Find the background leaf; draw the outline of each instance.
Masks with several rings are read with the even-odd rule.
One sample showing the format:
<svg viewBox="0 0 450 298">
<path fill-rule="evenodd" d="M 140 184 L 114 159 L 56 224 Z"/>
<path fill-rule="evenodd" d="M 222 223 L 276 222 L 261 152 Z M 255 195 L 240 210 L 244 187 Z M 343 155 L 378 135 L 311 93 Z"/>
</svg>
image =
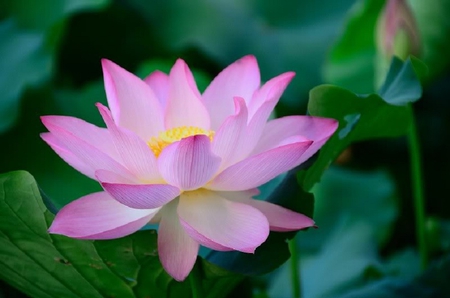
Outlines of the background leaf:
<svg viewBox="0 0 450 298">
<path fill-rule="evenodd" d="M 325 82 L 335 84 L 348 89 L 356 93 L 371 93 L 375 91 L 375 70 L 374 63 L 376 54 L 375 33 L 376 23 L 380 12 L 384 4 L 384 0 L 364 0 L 356 2 L 348 13 L 346 23 L 341 31 L 341 35 L 332 47 L 324 66 L 323 74 Z"/>
<path fill-rule="evenodd" d="M 19 114 L 19 99 L 26 87 L 41 84 L 50 78 L 54 69 L 54 56 L 64 29 L 64 19 L 74 11 L 98 8 L 106 4 L 107 0 L 83 1 L 65 0 L 61 1 L 47 0 L 37 2 L 30 0 L 5 0 L 1 5 L 3 18 L 9 17 L 0 22 L 0 57 L 6 57 L 0 60 L 0 93 L 2 97 L 0 104 L 0 133 L 4 132 L 14 124 Z"/>
<path fill-rule="evenodd" d="M 300 259 L 300 268 L 302 280 L 303 297 L 314 298 L 334 297 L 339 293 L 366 282 L 365 273 L 371 266 L 381 271 L 381 265 L 378 250 L 389 238 L 392 225 L 397 214 L 397 208 L 394 194 L 395 186 L 389 175 L 382 171 L 361 172 L 332 166 L 323 176 L 320 184 L 316 185 L 313 190 L 316 199 L 315 204 L 314 219 L 319 229 L 306 233 L 300 233 L 296 239 L 298 243 Z M 268 281 L 270 297 L 291 297 L 289 282 L 290 269 L 285 265 L 273 278 Z"/>
<path fill-rule="evenodd" d="M 431 298 L 446 297 L 450 291 L 450 286 L 448 282 L 450 278 L 450 260 L 448 256 L 436 262 L 424 273 L 418 277 L 411 280 L 407 280 L 398 278 L 388 278 L 372 283 L 367 286 L 339 296 L 339 298 L 379 298 L 383 297 L 390 298 L 403 298 L 416 297 Z"/>
<path fill-rule="evenodd" d="M 18 101 L 22 91 L 25 86 L 39 83 L 49 78 L 52 68 L 52 62 L 50 53 L 43 47 L 44 37 L 44 33 L 29 32 L 21 30 L 13 19 L 0 21 L 0 56 L 9 58 L 0 60 L 0 90 L 1 97 L 0 104 L 0 133 L 8 129 L 14 122 L 19 114 L 19 103 Z"/>
<path fill-rule="evenodd" d="M 336 24 L 342 23 L 345 12 L 354 0 L 331 1 L 304 3 L 293 0 L 286 0 L 281 7 L 265 1 L 220 1 L 208 2 L 197 0 L 186 3 L 182 1 L 145 1 L 134 0 L 121 2 L 140 14 L 155 31 L 159 42 L 172 51 L 181 51 L 189 53 L 196 50 L 204 53 L 219 65 L 224 66 L 247 54 L 254 54 L 258 59 L 264 81 L 288 70 L 296 71 L 298 77 L 285 92 L 282 103 L 291 114 L 293 109 L 298 110 L 306 104 L 306 95 L 308 90 L 321 81 L 320 66 L 330 45 L 337 34 Z M 282 17 L 279 12 L 283 11 Z"/>
<path fill-rule="evenodd" d="M 441 76 L 450 63 L 450 58 L 447 54 L 450 50 L 450 40 L 447 38 L 450 33 L 450 21 L 447 16 L 447 12 L 450 11 L 450 0 L 431 0 L 426 2 L 419 0 L 408 0 L 417 22 L 419 30 L 422 46 L 422 54 L 420 57 L 429 68 L 429 76 L 428 80 Z"/>
</svg>

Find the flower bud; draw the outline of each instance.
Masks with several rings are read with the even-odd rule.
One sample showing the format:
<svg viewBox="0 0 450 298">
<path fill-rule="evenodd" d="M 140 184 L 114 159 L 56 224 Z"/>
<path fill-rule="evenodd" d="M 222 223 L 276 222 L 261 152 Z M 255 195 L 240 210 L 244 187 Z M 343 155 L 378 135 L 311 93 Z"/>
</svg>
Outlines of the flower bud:
<svg viewBox="0 0 450 298">
<path fill-rule="evenodd" d="M 418 29 L 412 12 L 406 1 L 408 0 L 387 0 L 385 7 L 378 20 L 377 31 L 377 45 L 379 54 L 387 60 L 390 60 L 394 55 L 404 60 L 410 55 L 418 56 L 420 53 L 420 41 Z"/>
</svg>

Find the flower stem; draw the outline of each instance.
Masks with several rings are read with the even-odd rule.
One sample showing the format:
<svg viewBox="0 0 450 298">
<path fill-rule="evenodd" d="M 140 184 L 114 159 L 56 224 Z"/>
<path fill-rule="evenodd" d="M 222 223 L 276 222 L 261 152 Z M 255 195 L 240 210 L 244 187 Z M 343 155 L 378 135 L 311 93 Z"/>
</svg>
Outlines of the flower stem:
<svg viewBox="0 0 450 298">
<path fill-rule="evenodd" d="M 421 157 L 419 140 L 414 112 L 412 107 L 410 104 L 411 118 L 412 120 L 410 129 L 408 133 L 408 138 L 410 154 L 412 188 L 414 200 L 415 217 L 416 225 L 416 238 L 418 242 L 420 257 L 421 268 L 425 270 L 428 260 L 428 250 L 426 240 L 425 220 L 424 197 L 424 192 L 422 172 Z"/>
<path fill-rule="evenodd" d="M 291 281 L 293 297 L 296 298 L 300 298 L 301 296 L 301 286 L 300 279 L 299 264 L 299 260 L 297 252 L 297 246 L 296 241 L 294 236 L 289 242 L 289 248 L 291 255 L 290 261 L 291 269 Z"/>
<path fill-rule="evenodd" d="M 190 274 L 189 275 L 189 280 L 191 285 L 192 293 L 192 297 L 195 298 L 202 298 L 204 297 L 203 293 L 203 289 L 201 284 L 199 266 L 198 261 L 197 261 L 194 266 Z"/>
</svg>

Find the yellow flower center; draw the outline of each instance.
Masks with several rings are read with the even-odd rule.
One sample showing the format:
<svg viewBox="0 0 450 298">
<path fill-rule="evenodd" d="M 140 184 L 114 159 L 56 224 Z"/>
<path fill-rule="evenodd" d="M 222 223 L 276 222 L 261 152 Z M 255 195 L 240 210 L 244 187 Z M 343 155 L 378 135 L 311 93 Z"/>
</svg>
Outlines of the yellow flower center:
<svg viewBox="0 0 450 298">
<path fill-rule="evenodd" d="M 154 137 L 147 143 L 151 150 L 152 150 L 156 157 L 158 157 L 164 148 L 172 143 L 191 136 L 198 135 L 205 135 L 209 137 L 212 142 L 215 132 L 211 130 L 208 131 L 198 127 L 192 126 L 182 126 L 180 127 L 176 127 L 165 131 L 160 133 L 158 137 Z"/>
</svg>

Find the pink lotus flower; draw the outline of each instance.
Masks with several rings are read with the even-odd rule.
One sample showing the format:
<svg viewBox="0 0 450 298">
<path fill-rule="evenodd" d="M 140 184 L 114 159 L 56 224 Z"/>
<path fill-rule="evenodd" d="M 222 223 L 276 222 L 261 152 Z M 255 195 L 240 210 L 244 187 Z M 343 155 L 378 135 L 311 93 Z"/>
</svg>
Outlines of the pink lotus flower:
<svg viewBox="0 0 450 298">
<path fill-rule="evenodd" d="M 313 226 L 313 220 L 303 215 L 270 203 L 253 199 L 258 187 L 280 174 L 297 166 L 313 155 L 327 140 L 337 128 L 336 120 L 302 116 L 292 116 L 268 121 L 269 116 L 295 73 L 290 72 L 274 77 L 260 88 L 260 73 L 254 56 L 246 56 L 227 67 L 212 82 L 203 94 L 199 93 L 191 72 L 183 60 L 178 59 L 168 75 L 157 71 L 142 80 L 108 60 L 102 60 L 106 93 L 111 111 L 101 104 L 96 104 L 108 128 L 100 128 L 76 118 L 61 116 L 43 116 L 42 121 L 50 132 L 42 134 L 42 138 L 68 163 L 82 173 L 100 182 L 105 191 L 87 195 L 67 205 L 58 213 L 49 230 L 53 233 L 81 239 L 107 239 L 123 237 L 138 230 L 148 223 L 159 223 L 158 242 L 159 257 L 165 270 L 176 280 L 184 280 L 194 265 L 200 245 L 219 251 L 235 250 L 252 254 L 268 237 L 269 231 L 291 231 Z"/>
</svg>

